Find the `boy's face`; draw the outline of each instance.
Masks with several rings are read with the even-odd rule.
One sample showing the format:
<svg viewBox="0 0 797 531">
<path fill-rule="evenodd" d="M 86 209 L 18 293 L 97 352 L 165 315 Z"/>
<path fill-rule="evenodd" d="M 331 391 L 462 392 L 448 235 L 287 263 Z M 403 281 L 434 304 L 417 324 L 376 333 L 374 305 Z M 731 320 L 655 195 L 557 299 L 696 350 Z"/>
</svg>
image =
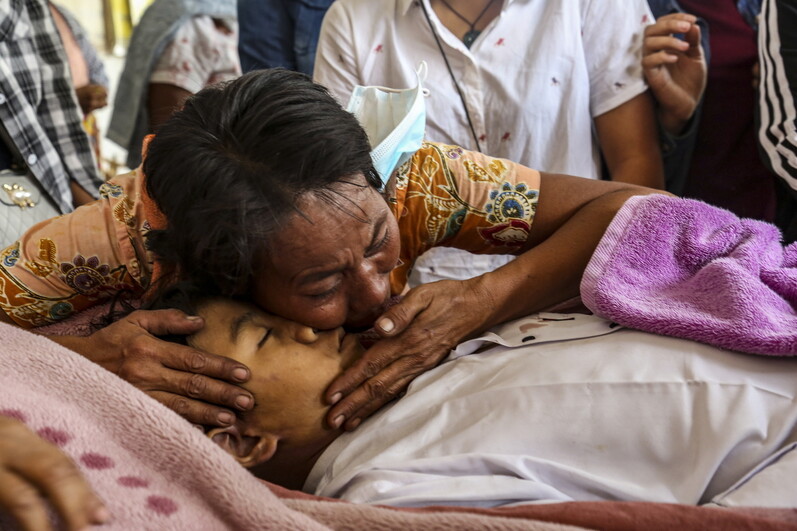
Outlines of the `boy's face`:
<svg viewBox="0 0 797 531">
<path fill-rule="evenodd" d="M 319 331 L 267 313 L 252 305 L 225 299 L 214 299 L 202 305 L 197 313 L 205 319 L 205 327 L 190 338 L 191 346 L 211 353 L 235 359 L 250 367 L 252 378 L 245 386 L 255 397 L 255 408 L 243 418 L 248 429 L 270 431 L 292 439 L 296 442 L 309 441 L 330 430 L 323 421 L 329 407 L 324 401 L 322 395 L 332 380 L 360 356 L 362 349 L 356 336 L 344 334 L 342 328 L 328 331 Z"/>
</svg>

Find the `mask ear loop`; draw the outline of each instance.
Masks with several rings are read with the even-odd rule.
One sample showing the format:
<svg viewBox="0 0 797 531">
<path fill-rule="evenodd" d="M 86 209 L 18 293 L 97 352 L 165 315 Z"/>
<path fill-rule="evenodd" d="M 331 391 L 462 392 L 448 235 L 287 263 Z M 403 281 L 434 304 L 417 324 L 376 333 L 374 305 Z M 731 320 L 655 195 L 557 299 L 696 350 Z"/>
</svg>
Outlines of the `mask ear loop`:
<svg viewBox="0 0 797 531">
<path fill-rule="evenodd" d="M 482 152 L 479 140 L 476 134 L 470 114 L 462 92 L 457 82 L 449 62 L 438 35 L 431 20 L 425 5 L 424 0 L 419 0 L 422 9 L 433 36 L 444 61 L 450 76 L 464 109 L 470 130 L 478 152 Z"/>
</svg>

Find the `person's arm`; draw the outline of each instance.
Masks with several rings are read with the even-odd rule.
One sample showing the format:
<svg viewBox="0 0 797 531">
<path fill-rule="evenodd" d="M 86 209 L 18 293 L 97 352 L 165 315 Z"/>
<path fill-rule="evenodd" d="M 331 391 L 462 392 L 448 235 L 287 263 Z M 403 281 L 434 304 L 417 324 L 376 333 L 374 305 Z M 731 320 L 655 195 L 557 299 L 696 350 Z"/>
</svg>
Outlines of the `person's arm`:
<svg viewBox="0 0 797 531">
<path fill-rule="evenodd" d="M 590 112 L 593 118 L 599 143 L 608 171 L 608 177 L 612 180 L 663 189 L 665 184 L 656 123 L 651 97 L 648 93 L 640 61 L 645 25 L 654 19 L 645 0 L 605 0 L 587 3 L 582 14 L 582 44 L 589 77 Z"/>
<path fill-rule="evenodd" d="M 166 121 L 176 110 L 180 109 L 186 100 L 192 93 L 185 89 L 175 85 L 164 83 L 150 83 L 148 89 L 147 104 L 147 108 L 149 119 L 149 131 L 155 131 L 157 127 Z"/>
<path fill-rule="evenodd" d="M 15 252 L 0 262 L 0 320 L 29 328 L 52 323 L 107 300 L 122 291 L 130 291 L 140 296 L 143 291 L 140 264 L 145 263 L 141 227 L 146 221 L 144 213 L 130 197 L 138 197 L 132 175 L 118 177 L 104 189 L 104 198 L 82 207 L 69 214 L 35 225 L 16 244 Z M 252 395 L 237 385 L 249 379 L 249 371 L 245 366 L 226 358 L 210 355 L 185 346 L 160 340 L 155 336 L 192 333 L 203 327 L 203 322 L 176 311 L 139 311 L 87 337 L 67 336 L 48 336 L 54 341 L 77 352 L 127 380 L 194 423 L 212 425 L 228 425 L 234 423 L 236 411 L 246 411 L 253 406 Z"/>
<path fill-rule="evenodd" d="M 86 115 L 96 110 L 107 106 L 107 90 L 104 86 L 95 84 L 89 84 L 75 89 L 79 104 L 84 114 Z"/>
<path fill-rule="evenodd" d="M 645 29 L 642 64 L 644 73 L 652 94 L 656 100 L 658 121 L 667 133 L 674 136 L 681 134 L 694 113 L 702 97 L 707 82 L 707 68 L 705 56 L 701 43 L 701 30 L 694 15 L 683 13 L 674 13 L 662 17 Z M 682 34 L 684 39 L 677 38 L 675 34 Z"/>
<path fill-rule="evenodd" d="M 85 529 L 90 525 L 101 525 L 109 519 L 110 514 L 71 460 L 55 446 L 45 441 L 31 431 L 20 421 L 0 414 L 0 507 L 6 510 L 22 528 L 30 530 L 50 530 L 50 519 L 44 500 L 48 500 L 55 510 L 64 528 L 73 531 Z"/>
<path fill-rule="evenodd" d="M 220 23 L 208 16 L 195 16 L 184 22 L 158 59 L 150 75 L 147 99 L 147 110 L 149 118 L 149 131 L 152 132 L 176 110 L 181 108 L 186 99 L 206 86 L 220 67 L 226 64 L 227 54 L 223 57 L 215 55 L 222 35 L 232 40 L 232 32 Z"/>
<path fill-rule="evenodd" d="M 597 134 L 611 180 L 659 189 L 663 189 L 665 185 L 663 168 L 651 96 L 645 92 L 594 119 Z"/>
<path fill-rule="evenodd" d="M 333 96 L 345 107 L 355 86 L 365 82 L 359 78 L 354 45 L 352 40 L 356 34 L 354 25 L 344 3 L 334 2 L 326 13 L 322 24 L 317 46 L 313 76 L 314 81 L 326 87 Z"/>
<path fill-rule="evenodd" d="M 73 204 L 76 208 L 85 204 L 87 204 L 95 200 L 87 191 L 85 191 L 76 181 L 72 180 L 70 182 L 70 188 L 72 193 L 73 199 Z"/>
<path fill-rule="evenodd" d="M 442 281 L 423 285 L 413 289 L 398 303 L 377 320 L 376 331 L 385 338 L 374 345 L 350 368 L 329 387 L 325 396 L 333 405 L 326 420 L 333 426 L 342 425 L 347 429 L 354 429 L 362 420 L 395 396 L 418 375 L 434 366 L 459 342 L 503 321 L 544 309 L 577 295 L 581 276 L 594 250 L 611 220 L 627 199 L 633 195 L 655 193 L 654 190 L 616 182 L 597 181 L 561 175 L 542 174 L 538 207 L 524 252 L 515 260 L 493 272 L 465 281 Z M 531 182 L 522 175 L 532 170 L 518 166 L 518 182 Z"/>
</svg>

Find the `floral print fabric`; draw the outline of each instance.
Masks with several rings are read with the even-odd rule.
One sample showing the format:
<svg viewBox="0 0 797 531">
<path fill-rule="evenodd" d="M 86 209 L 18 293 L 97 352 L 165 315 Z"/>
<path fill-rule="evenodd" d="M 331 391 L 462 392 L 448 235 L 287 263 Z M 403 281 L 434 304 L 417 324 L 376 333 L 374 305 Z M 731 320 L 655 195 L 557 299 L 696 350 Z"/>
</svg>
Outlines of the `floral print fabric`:
<svg viewBox="0 0 797 531">
<path fill-rule="evenodd" d="M 152 281 L 153 264 L 144 247 L 144 237 L 157 210 L 143 194 L 144 176 L 139 170 L 112 179 L 101 188 L 101 199 L 66 215 L 37 224 L 18 241 L 0 252 L 0 308 L 20 326 L 34 327 L 52 323 L 109 299 L 121 290 L 141 295 Z M 400 261 L 391 276 L 391 288 L 396 295 L 402 291 L 413 262 L 424 252 L 434 246 L 450 246 L 477 253 L 518 253 L 524 248 L 537 206 L 540 176 L 538 172 L 510 162 L 442 144 L 424 143 L 423 147 L 406 163 L 395 172 L 388 188 L 387 201 L 398 221 L 401 244 Z"/>
<path fill-rule="evenodd" d="M 19 240 L 0 252 L 0 308 L 14 321 L 22 327 L 36 327 L 56 322 L 77 312 L 105 301 L 123 290 L 139 295 L 148 283 L 150 266 L 143 244 L 143 234 L 146 228 L 138 191 L 142 181 L 137 171 L 113 179 L 100 188 L 101 199 L 79 208 L 70 214 L 50 219 L 34 226 Z"/>
</svg>

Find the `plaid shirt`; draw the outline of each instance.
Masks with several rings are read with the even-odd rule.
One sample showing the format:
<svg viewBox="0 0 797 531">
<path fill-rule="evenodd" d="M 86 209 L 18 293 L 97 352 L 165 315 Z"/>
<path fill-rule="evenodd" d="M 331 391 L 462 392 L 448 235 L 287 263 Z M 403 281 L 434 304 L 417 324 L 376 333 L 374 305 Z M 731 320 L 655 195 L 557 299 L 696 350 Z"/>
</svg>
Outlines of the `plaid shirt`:
<svg viewBox="0 0 797 531">
<path fill-rule="evenodd" d="M 69 181 L 73 180 L 97 198 L 97 189 L 102 184 L 88 137 L 81 125 L 82 116 L 72 84 L 66 56 L 57 30 L 45 0 L 0 0 L 0 120 L 30 170 L 63 213 L 73 210 Z"/>
</svg>

